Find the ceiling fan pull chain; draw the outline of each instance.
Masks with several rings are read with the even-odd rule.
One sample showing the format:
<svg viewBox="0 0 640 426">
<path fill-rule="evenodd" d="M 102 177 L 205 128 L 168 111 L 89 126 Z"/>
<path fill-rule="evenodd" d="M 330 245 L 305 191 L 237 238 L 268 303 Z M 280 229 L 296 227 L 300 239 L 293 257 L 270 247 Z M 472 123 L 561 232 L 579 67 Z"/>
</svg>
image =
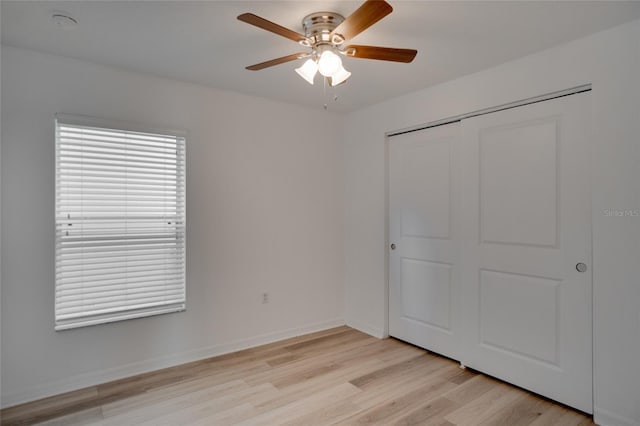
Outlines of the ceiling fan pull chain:
<svg viewBox="0 0 640 426">
<path fill-rule="evenodd" d="M 326 100 L 329 96 L 333 96 L 332 97 L 333 102 L 337 103 L 339 99 L 338 93 L 337 93 L 339 89 L 338 88 L 337 86 L 331 86 L 329 82 L 329 86 L 331 90 L 332 88 L 333 90 L 331 94 L 327 94 L 327 84 L 329 80 L 329 76 L 324 79 L 323 92 L 323 96 L 325 100 L 325 102 L 323 106 L 324 110 L 328 111 L 328 104 Z"/>
<path fill-rule="evenodd" d="M 325 102 L 323 107 L 326 112 L 328 109 L 328 105 L 326 101 L 327 95 L 327 81 L 328 77 L 324 77 L 323 80 L 323 98 L 325 101 Z"/>
</svg>

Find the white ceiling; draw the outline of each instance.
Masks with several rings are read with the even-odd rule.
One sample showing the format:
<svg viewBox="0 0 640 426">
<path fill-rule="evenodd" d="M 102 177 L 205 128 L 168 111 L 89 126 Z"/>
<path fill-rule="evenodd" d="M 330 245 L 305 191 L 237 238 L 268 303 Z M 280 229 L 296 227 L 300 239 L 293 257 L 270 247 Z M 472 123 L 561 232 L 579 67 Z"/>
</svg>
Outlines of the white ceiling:
<svg viewBox="0 0 640 426">
<path fill-rule="evenodd" d="M 353 39 L 352 43 L 417 49 L 419 53 L 413 63 L 405 64 L 347 58 L 344 66 L 354 73 L 346 85 L 325 91 L 318 77 L 312 87 L 294 73 L 297 61 L 255 72 L 244 70 L 245 66 L 304 50 L 294 42 L 238 21 L 235 17 L 244 12 L 251 12 L 302 33 L 302 16 L 317 11 L 334 11 L 347 16 L 362 2 L 328 0 L 324 1 L 70 1 L 1 1 L 2 44 L 33 49 L 219 88 L 319 108 L 326 102 L 333 111 L 346 112 L 462 76 L 614 26 L 640 17 L 640 2 L 596 1 L 419 1 L 389 0 L 394 12 Z M 65 30 L 55 27 L 51 20 L 52 10 L 68 11 L 80 23 L 75 29 Z M 335 91 L 339 100 L 333 101 Z"/>
</svg>

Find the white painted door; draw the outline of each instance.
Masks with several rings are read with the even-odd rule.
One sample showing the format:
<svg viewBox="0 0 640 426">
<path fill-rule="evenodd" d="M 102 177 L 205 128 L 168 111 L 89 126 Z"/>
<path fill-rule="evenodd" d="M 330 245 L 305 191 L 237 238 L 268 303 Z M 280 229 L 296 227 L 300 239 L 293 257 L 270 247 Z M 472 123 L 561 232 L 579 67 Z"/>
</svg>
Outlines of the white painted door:
<svg viewBox="0 0 640 426">
<path fill-rule="evenodd" d="M 460 278 L 460 226 L 459 222 L 461 185 L 458 162 L 460 146 L 460 123 L 456 123 L 392 137 L 389 141 L 389 235 L 390 239 L 389 256 L 389 332 L 393 336 L 439 353 L 455 358 L 459 356 L 459 322 L 460 317 L 458 290 Z"/>
<path fill-rule="evenodd" d="M 590 94 L 583 93 L 467 119 L 462 122 L 463 142 L 463 231 L 465 235 L 463 246 L 463 354 L 461 361 L 469 366 L 586 412 L 592 413 L 592 297 L 589 156 L 589 122 Z M 579 272 L 575 266 L 580 263 L 586 264 L 587 272 Z"/>
</svg>

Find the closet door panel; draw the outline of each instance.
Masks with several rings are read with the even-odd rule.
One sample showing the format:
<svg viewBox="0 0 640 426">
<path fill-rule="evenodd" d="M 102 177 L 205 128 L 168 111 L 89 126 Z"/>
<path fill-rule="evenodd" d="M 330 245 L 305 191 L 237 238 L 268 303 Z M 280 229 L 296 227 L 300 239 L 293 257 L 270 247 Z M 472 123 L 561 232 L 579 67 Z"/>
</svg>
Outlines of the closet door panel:
<svg viewBox="0 0 640 426">
<path fill-rule="evenodd" d="M 588 93 L 574 95 L 463 120 L 463 222 L 465 236 L 462 247 L 463 340 L 462 361 L 469 366 L 587 412 L 592 412 L 592 323 L 591 237 L 588 127 L 589 97 Z M 577 263 L 586 264 L 587 271 L 578 272 Z"/>
<path fill-rule="evenodd" d="M 391 335 L 398 338 L 454 358 L 459 356 L 459 330 L 460 232 L 459 219 L 460 173 L 458 162 L 460 145 L 459 123 L 453 124 L 392 137 L 389 142 L 389 211 L 390 215 L 389 280 L 389 327 Z"/>
</svg>

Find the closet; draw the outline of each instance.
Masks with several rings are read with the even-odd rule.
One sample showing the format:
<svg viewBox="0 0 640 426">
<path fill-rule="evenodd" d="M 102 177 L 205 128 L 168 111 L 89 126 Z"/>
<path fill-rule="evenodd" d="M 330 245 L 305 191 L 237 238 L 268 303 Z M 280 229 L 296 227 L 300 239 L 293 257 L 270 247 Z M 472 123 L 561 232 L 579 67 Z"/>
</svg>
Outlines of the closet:
<svg viewBox="0 0 640 426">
<path fill-rule="evenodd" d="M 389 137 L 389 335 L 460 361 L 464 365 L 486 373 L 586 412 L 592 413 L 592 312 L 590 158 L 589 136 L 590 92 L 584 92 L 471 117 L 452 123 Z"/>
</svg>

